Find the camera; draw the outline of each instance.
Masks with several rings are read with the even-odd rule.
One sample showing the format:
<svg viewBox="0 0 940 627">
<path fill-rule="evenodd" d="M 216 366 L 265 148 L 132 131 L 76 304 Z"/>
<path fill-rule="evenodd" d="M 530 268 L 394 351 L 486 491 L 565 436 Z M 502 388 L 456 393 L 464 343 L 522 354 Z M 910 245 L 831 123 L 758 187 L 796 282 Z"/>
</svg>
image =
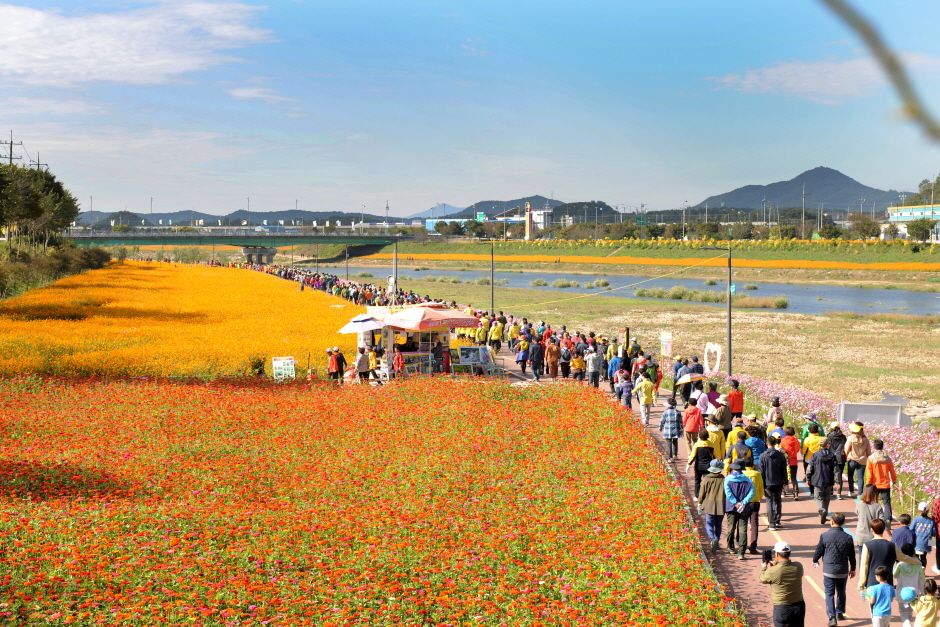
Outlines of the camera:
<svg viewBox="0 0 940 627">
<path fill-rule="evenodd" d="M 774 551 L 769 549 L 762 550 L 762 561 L 765 563 L 769 563 L 773 561 L 775 556 L 774 555 Z"/>
</svg>

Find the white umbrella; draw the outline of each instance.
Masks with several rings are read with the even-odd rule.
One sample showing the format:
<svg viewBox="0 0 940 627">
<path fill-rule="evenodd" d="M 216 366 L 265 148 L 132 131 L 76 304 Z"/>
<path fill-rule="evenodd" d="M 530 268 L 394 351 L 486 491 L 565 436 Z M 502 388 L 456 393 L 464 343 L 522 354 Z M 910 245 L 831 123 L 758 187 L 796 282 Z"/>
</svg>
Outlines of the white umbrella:
<svg viewBox="0 0 940 627">
<path fill-rule="evenodd" d="M 385 323 L 367 314 L 360 314 L 351 319 L 351 320 L 337 332 L 345 334 L 357 333 L 380 329 L 386 327 Z"/>
</svg>

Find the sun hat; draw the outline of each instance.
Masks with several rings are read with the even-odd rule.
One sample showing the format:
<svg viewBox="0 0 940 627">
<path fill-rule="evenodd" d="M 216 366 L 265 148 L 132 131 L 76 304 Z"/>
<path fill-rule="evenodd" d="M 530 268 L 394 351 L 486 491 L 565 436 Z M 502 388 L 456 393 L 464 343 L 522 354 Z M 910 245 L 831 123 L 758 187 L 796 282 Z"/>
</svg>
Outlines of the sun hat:
<svg viewBox="0 0 940 627">
<path fill-rule="evenodd" d="M 805 415 L 805 418 L 812 422 L 817 423 L 818 423 L 818 421 L 817 414 L 814 412 L 810 412 Z"/>
<path fill-rule="evenodd" d="M 756 414 L 745 414 L 741 417 L 750 421 L 755 421 L 757 418 Z"/>
<path fill-rule="evenodd" d="M 778 541 L 773 548 L 774 552 L 779 553 L 790 552 L 791 548 L 789 544 L 783 541 Z"/>
<path fill-rule="evenodd" d="M 900 592 L 900 597 L 903 602 L 908 603 L 915 600 L 917 598 L 917 594 L 914 588 L 910 587 L 903 587 Z"/>
<path fill-rule="evenodd" d="M 852 433 L 858 433 L 863 430 L 863 425 L 861 425 L 857 423 L 853 423 L 851 424 L 850 424 L 849 428 Z"/>
<path fill-rule="evenodd" d="M 723 464 L 722 460 L 717 459 L 713 459 L 710 463 L 708 468 L 708 472 L 719 474 L 723 471 Z"/>
<path fill-rule="evenodd" d="M 742 470 L 743 466 L 739 463 L 738 462 L 734 462 L 729 465 L 731 470 Z"/>
<path fill-rule="evenodd" d="M 728 395 L 720 395 L 717 400 L 718 404 L 727 406 L 729 403 L 727 396 Z"/>
<path fill-rule="evenodd" d="M 780 400 L 779 396 L 773 396 L 771 399 L 771 405 L 775 407 L 779 406 L 780 404 Z"/>
<path fill-rule="evenodd" d="M 830 423 L 829 428 L 830 430 L 838 428 L 840 428 L 840 423 L 837 421 L 832 421 L 834 422 Z"/>
</svg>

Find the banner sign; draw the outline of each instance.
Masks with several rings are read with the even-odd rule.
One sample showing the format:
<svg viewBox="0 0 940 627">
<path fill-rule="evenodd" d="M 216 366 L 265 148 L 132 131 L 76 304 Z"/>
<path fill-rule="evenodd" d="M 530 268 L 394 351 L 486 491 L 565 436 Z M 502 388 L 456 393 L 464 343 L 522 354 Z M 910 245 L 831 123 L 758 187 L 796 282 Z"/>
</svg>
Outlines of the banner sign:
<svg viewBox="0 0 940 627">
<path fill-rule="evenodd" d="M 295 368 L 296 362 L 293 357 L 276 357 L 272 359 L 272 372 L 275 380 L 294 379 L 296 375 Z"/>
</svg>

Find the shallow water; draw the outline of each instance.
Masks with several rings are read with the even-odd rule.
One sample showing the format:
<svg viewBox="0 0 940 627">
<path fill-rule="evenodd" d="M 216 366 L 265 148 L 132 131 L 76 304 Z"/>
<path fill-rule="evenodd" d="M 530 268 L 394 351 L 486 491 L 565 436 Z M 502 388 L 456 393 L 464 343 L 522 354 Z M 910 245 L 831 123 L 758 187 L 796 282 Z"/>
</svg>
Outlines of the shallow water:
<svg viewBox="0 0 940 627">
<path fill-rule="evenodd" d="M 757 290 L 744 290 L 745 282 L 736 282 L 736 293 L 757 297 L 786 295 L 790 305 L 786 310 L 772 309 L 768 311 L 815 314 L 837 311 L 863 314 L 876 312 L 920 315 L 940 313 L 940 297 L 935 293 L 903 290 L 869 289 L 828 285 L 768 283 L 750 282 L 758 286 Z M 537 272 L 501 272 L 497 270 L 495 278 L 509 281 L 508 287 L 523 288 L 570 294 L 592 293 L 605 297 L 636 298 L 634 292 L 637 287 L 650 288 L 654 287 L 669 288 L 678 285 L 691 289 L 723 292 L 727 289 L 724 281 L 708 287 L 703 279 L 686 279 L 669 277 L 661 279 L 643 277 Z M 463 271 L 438 269 L 417 271 L 409 268 L 401 268 L 398 274 L 415 278 L 448 276 L 474 281 L 480 278 L 489 278 L 489 272 L 474 270 Z M 392 273 L 390 268 L 370 268 L 349 266 L 350 279 L 386 284 L 386 277 Z M 601 287 L 590 289 L 580 288 L 554 288 L 551 284 L 558 279 L 577 281 L 581 286 L 586 282 L 602 279 L 609 281 L 611 290 Z M 341 277 L 345 277 L 345 266 L 325 269 Z M 529 283 L 539 277 L 549 284 L 543 287 L 533 287 Z M 371 272 L 374 276 L 373 280 L 354 277 L 361 272 Z M 707 303 L 717 307 L 725 307 L 725 303 Z M 409 288 L 406 280 L 401 282 L 402 287 Z"/>
</svg>

